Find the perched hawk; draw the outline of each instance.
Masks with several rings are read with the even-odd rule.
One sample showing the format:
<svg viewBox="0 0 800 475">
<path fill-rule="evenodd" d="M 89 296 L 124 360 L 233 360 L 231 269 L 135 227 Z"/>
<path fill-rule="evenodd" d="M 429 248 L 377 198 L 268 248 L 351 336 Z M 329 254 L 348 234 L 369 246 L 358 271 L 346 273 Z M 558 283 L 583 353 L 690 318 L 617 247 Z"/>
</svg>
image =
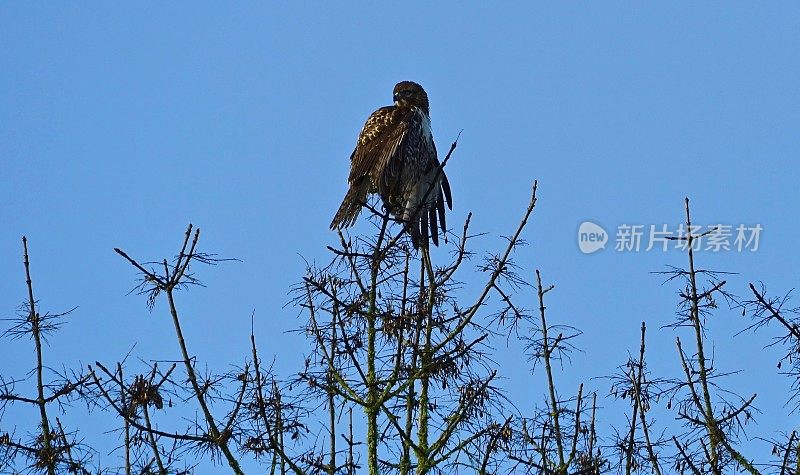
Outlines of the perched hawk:
<svg viewBox="0 0 800 475">
<path fill-rule="evenodd" d="M 394 87 L 393 96 L 395 105 L 381 108 L 372 113 L 361 130 L 356 147 L 351 156 L 351 168 L 348 180 L 349 189 L 331 224 L 331 229 L 340 229 L 353 225 L 369 193 L 377 193 L 381 198 L 386 209 L 406 226 L 415 249 L 428 246 L 428 236 L 438 247 L 438 230 L 446 231 L 444 200 L 452 210 L 452 201 L 449 183 L 439 163 L 430 124 L 428 95 L 419 84 L 405 80 Z"/>
</svg>

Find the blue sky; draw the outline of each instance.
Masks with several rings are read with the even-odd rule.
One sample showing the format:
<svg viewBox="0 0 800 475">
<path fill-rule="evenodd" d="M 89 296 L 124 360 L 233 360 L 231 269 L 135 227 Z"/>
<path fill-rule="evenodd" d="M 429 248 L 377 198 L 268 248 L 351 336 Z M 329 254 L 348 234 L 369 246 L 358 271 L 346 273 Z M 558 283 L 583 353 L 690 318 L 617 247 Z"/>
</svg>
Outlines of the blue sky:
<svg viewBox="0 0 800 475">
<path fill-rule="evenodd" d="M 144 359 L 174 359 L 178 352 L 163 304 L 148 312 L 142 297 L 126 295 L 134 284 L 134 272 L 112 249 L 117 246 L 144 260 L 173 255 L 188 222 L 202 228 L 201 249 L 243 261 L 200 271 L 207 288 L 195 288 L 181 300 L 190 348 L 213 368 L 225 369 L 245 359 L 251 312 L 264 352 L 277 354 L 277 368 L 287 373 L 300 367 L 302 344 L 286 332 L 300 323 L 286 293 L 302 277 L 305 261 L 325 262 L 336 237 L 327 227 L 345 191 L 349 155 L 364 119 L 377 107 L 390 104 L 393 84 L 403 79 L 420 82 L 430 95 L 433 130 L 441 152 L 464 130 L 448 169 L 455 206 L 447 221 L 457 228 L 471 210 L 474 231 L 490 233 L 476 242 L 479 250 L 497 250 L 524 210 L 532 181 L 539 180 L 539 202 L 517 262 L 529 273 L 538 268 L 556 288 L 549 303 L 552 318 L 587 332 L 563 377 L 567 388 L 586 378 L 608 374 L 636 348 L 640 321 L 649 322 L 652 367 L 662 375 L 678 375 L 673 330 L 658 330 L 674 314 L 677 287 L 650 273 L 686 263 L 681 252 L 579 252 L 577 226 L 588 219 L 611 231 L 621 224 L 680 224 L 684 197 L 689 195 L 697 223 L 763 226 L 758 252 L 703 253 L 702 267 L 739 273 L 729 278 L 729 291 L 747 296 L 747 282 L 763 281 L 776 293 L 796 287 L 800 259 L 796 251 L 800 106 L 800 7 L 793 3 L 547 4 L 365 3 L 133 3 L 35 4 L 14 2 L 0 7 L 0 277 L 0 316 L 11 316 L 25 297 L 20 237 L 30 239 L 35 290 L 45 310 L 58 311 L 79 306 L 46 351 L 53 367 L 117 361 L 136 345 L 133 354 Z M 749 322 L 737 312 L 722 309 L 710 324 L 718 366 L 745 371 L 729 379 L 732 388 L 758 395 L 758 435 L 769 436 L 778 428 L 787 430 L 784 403 L 789 382 L 776 374 L 777 349 L 763 350 L 771 331 L 732 337 Z M 522 409 L 543 397 L 540 375 L 528 376 L 524 356 L 512 352 L 498 356 L 508 370 L 509 391 Z M 21 374 L 31 363 L 34 354 L 25 341 L 4 344 L 1 372 Z M 596 379 L 593 384 L 603 397 L 608 385 Z"/>
</svg>

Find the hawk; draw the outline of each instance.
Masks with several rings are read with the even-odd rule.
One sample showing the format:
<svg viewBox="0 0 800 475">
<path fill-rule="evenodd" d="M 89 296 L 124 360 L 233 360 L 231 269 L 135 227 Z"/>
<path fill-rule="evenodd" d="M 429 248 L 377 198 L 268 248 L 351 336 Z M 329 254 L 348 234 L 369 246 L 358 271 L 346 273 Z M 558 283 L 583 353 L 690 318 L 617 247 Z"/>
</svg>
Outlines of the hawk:
<svg viewBox="0 0 800 475">
<path fill-rule="evenodd" d="M 353 226 L 370 193 L 378 193 L 386 210 L 406 226 L 415 249 L 427 248 L 429 236 L 433 243 L 438 246 L 438 231 L 446 232 L 445 203 L 452 210 L 452 200 L 449 182 L 440 165 L 431 131 L 428 95 L 418 83 L 404 80 L 395 86 L 393 92 L 394 105 L 379 108 L 369 116 L 359 135 L 355 149 L 351 155 L 351 167 L 348 180 L 349 188 L 331 224 L 331 229 L 340 229 Z"/>
</svg>

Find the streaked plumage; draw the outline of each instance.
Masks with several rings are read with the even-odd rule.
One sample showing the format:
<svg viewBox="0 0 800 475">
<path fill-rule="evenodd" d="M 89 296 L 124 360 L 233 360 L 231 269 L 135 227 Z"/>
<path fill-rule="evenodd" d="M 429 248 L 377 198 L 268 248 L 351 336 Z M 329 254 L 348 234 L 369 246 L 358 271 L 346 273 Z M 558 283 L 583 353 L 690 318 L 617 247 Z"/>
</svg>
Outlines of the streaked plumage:
<svg viewBox="0 0 800 475">
<path fill-rule="evenodd" d="M 380 108 L 371 114 L 362 129 L 351 157 L 351 171 L 348 179 L 349 189 L 331 224 L 331 229 L 348 227 L 354 224 L 369 193 L 378 193 L 385 206 L 395 218 L 405 223 L 415 248 L 428 246 L 429 237 L 438 246 L 438 230 L 446 231 L 444 203 L 452 210 L 452 200 L 449 184 L 438 160 L 430 125 L 428 96 L 420 85 L 409 81 L 402 81 L 393 88 L 395 105 Z"/>
</svg>

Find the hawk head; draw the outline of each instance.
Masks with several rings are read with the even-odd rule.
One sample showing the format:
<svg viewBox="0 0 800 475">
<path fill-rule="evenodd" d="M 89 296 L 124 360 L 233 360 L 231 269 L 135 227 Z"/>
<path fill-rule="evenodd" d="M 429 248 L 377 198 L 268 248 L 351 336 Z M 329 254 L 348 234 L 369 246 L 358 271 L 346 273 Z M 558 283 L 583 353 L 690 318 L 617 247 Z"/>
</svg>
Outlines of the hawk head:
<svg viewBox="0 0 800 475">
<path fill-rule="evenodd" d="M 394 87 L 393 98 L 396 106 L 401 107 L 420 107 L 427 115 L 429 112 L 429 104 L 428 97 L 424 89 L 417 83 L 409 81 L 401 81 Z"/>
</svg>

